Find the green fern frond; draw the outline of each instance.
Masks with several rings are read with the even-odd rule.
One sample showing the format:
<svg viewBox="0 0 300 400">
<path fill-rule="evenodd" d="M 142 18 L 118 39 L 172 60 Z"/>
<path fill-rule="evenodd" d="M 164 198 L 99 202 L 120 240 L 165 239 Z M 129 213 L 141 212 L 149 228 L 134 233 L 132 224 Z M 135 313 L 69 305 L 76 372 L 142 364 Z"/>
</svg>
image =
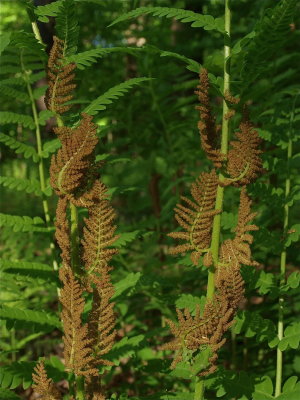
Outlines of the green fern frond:
<svg viewBox="0 0 300 400">
<path fill-rule="evenodd" d="M 109 54 L 121 52 L 133 55 L 137 55 L 144 50 L 143 48 L 121 47 L 114 47 L 110 48 L 97 48 L 80 53 L 71 56 L 67 58 L 67 63 L 75 63 L 79 69 L 84 69 L 90 66 L 97 61 L 97 59 L 101 58 Z"/>
<path fill-rule="evenodd" d="M 19 309 L 15 307 L 8 307 L 4 305 L 0 305 L 0 318 L 10 322 L 9 327 L 15 326 L 30 327 L 39 329 L 44 330 L 46 327 L 46 330 L 56 328 L 61 329 L 61 323 L 59 319 L 54 315 L 48 314 L 44 311 L 38 311 L 27 309 Z"/>
<path fill-rule="evenodd" d="M 1 84 L 6 85 L 25 86 L 26 84 L 26 83 L 23 78 L 19 77 L 15 77 L 11 78 L 3 79 L 1 81 Z"/>
<path fill-rule="evenodd" d="M 33 262 L 23 261 L 0 259 L 0 270 L 6 270 L 11 268 L 24 269 L 29 269 L 41 271 L 53 271 L 52 267 L 46 264 Z"/>
<path fill-rule="evenodd" d="M 14 362 L 9 365 L 2 367 L 0 371 L 0 385 L 2 389 L 14 389 L 21 385 L 22 385 L 24 390 L 30 387 L 32 383 L 32 374 L 35 363 L 33 362 L 26 362 Z"/>
<path fill-rule="evenodd" d="M 0 388 L 0 398 L 3 400 L 22 400 L 21 397 L 10 390 L 6 389 Z M 1 374 L 1 371 L 0 373 Z M 1 378 L 1 375 L 0 376 Z"/>
<path fill-rule="evenodd" d="M 14 189 L 20 191 L 24 191 L 27 193 L 33 193 L 37 196 L 42 196 L 43 194 L 42 189 L 41 191 L 40 183 L 38 180 L 34 179 L 30 179 L 18 178 L 12 177 L 0 176 L 0 184 L 10 189 Z"/>
<path fill-rule="evenodd" d="M 31 103 L 30 102 L 30 99 L 28 95 L 28 94 L 13 88 L 5 85 L 2 82 L 0 85 L 0 94 L 19 100 L 27 104 Z"/>
<path fill-rule="evenodd" d="M 152 78 L 139 77 L 141 78 L 136 78 L 130 79 L 122 83 L 111 88 L 106 92 L 93 101 L 92 103 L 85 108 L 83 112 L 90 115 L 95 115 L 100 111 L 105 110 L 107 105 L 112 103 L 116 99 L 123 96 L 127 92 L 135 85 L 139 85 L 143 82 L 151 80 Z"/>
<path fill-rule="evenodd" d="M 46 52 L 45 51 L 45 46 L 43 45 L 38 41 L 33 33 L 29 33 L 22 31 L 17 31 L 12 34 L 11 39 L 11 46 L 28 51 L 30 51 L 30 54 L 35 54 L 42 61 L 46 62 L 48 57 Z"/>
<path fill-rule="evenodd" d="M 141 7 L 122 15 L 112 22 L 109 26 L 115 25 L 117 23 L 133 18 L 137 17 L 144 14 L 151 14 L 154 16 L 170 18 L 178 20 L 184 23 L 191 23 L 191 26 L 197 28 L 202 27 L 206 30 L 216 30 L 222 33 L 225 33 L 224 28 L 224 22 L 222 18 L 216 18 L 216 19 L 209 15 L 204 15 L 187 10 L 174 8 L 162 7 Z"/>
<path fill-rule="evenodd" d="M 34 162 L 38 162 L 39 161 L 39 157 L 34 147 L 18 141 L 12 137 L 4 134 L 0 132 L 0 141 L 16 152 L 18 154 L 22 153 L 26 159 L 28 158 L 32 158 Z M 13 114 L 15 113 L 8 113 L 4 112 L 6 113 L 0 113 L 0 118 L 2 124 L 1 115 L 2 114 Z M 26 117 L 28 116 L 23 116 Z"/>
<path fill-rule="evenodd" d="M 38 117 L 39 125 L 40 125 L 44 126 L 49 119 L 55 116 L 55 115 L 52 111 L 48 110 L 42 110 L 41 112 L 40 110 Z"/>
<path fill-rule="evenodd" d="M 46 264 L 24 261 L 17 261 L 4 259 L 0 259 L 0 269 L 2 278 L 4 281 L 4 275 L 6 272 L 8 276 L 10 274 L 18 280 L 18 276 L 21 279 L 32 279 L 44 282 L 46 281 L 52 283 L 58 284 L 59 282 L 58 276 L 56 272 L 54 272 L 52 267 Z"/>
<path fill-rule="evenodd" d="M 25 80 L 21 77 L 13 77 L 11 78 L 3 79 L 1 82 L 2 85 L 6 85 L 11 86 L 9 85 L 18 86 L 22 86 L 22 87 L 26 86 L 26 84 Z M 32 73 L 26 78 L 28 78 L 28 82 L 32 84 L 45 77 L 46 76 L 45 71 L 41 71 L 36 73 Z"/>
<path fill-rule="evenodd" d="M 0 112 L 0 124 L 13 123 L 17 123 L 29 128 L 33 129 L 35 126 L 34 121 L 32 117 L 28 115 L 19 114 L 12 112 L 4 111 L 6 112 Z"/>
<path fill-rule="evenodd" d="M 290 25 L 293 20 L 297 0 L 281 0 L 280 2 L 276 2 L 276 4 L 272 9 L 268 9 L 262 19 L 257 25 L 255 29 L 256 35 L 249 41 L 249 45 L 244 57 L 241 75 L 245 84 L 249 84 L 268 68 L 270 59 L 274 54 L 278 54 L 280 48 L 285 42 L 291 32 Z"/>
<path fill-rule="evenodd" d="M 15 389 L 22 385 L 24 390 L 28 389 L 32 384 L 32 374 L 37 362 L 25 361 L 17 361 L 1 367 L 0 374 L 0 387 L 3 389 L 0 389 L 0 399 L 2 400 L 7 399 L 2 394 L 4 390 L 8 391 L 8 388 Z M 51 355 L 50 359 L 45 362 L 48 375 L 51 378 L 56 382 L 67 378 L 67 373 L 63 371 L 63 366 L 59 360 L 55 357 Z M 19 397 L 6 397 L 12 400 L 19 399 Z"/>
<path fill-rule="evenodd" d="M 37 100 L 41 97 L 44 96 L 48 87 L 47 85 L 41 85 L 43 86 L 36 87 L 33 91 L 33 97 L 36 101 Z"/>
<path fill-rule="evenodd" d="M 37 226 L 45 223 L 44 222 L 40 217 L 34 217 L 32 218 L 28 216 L 18 216 L 0 213 L 0 227 L 4 226 L 13 228 L 14 233 L 15 232 L 30 232 L 28 231 L 35 232 L 48 232 L 51 230 L 48 228 Z"/>
<path fill-rule="evenodd" d="M 2 55 L 0 61 L 1 66 L 7 64 L 19 65 L 19 59 L 18 54 L 4 54 L 6 55 Z"/>
<path fill-rule="evenodd" d="M 62 7 L 64 0 L 59 0 L 48 4 L 39 6 L 35 8 L 35 13 L 38 18 L 38 20 L 45 23 L 49 22 L 49 18 L 47 17 L 56 17 L 60 11 L 61 6 Z"/>
<path fill-rule="evenodd" d="M 48 141 L 43 144 L 43 148 L 42 153 L 41 152 L 43 158 L 48 158 L 49 156 L 50 155 L 56 152 L 61 146 L 61 141 L 58 139 L 53 139 Z"/>
<path fill-rule="evenodd" d="M 0 75 L 4 75 L 8 74 L 17 73 L 21 72 L 21 70 L 19 66 L 11 65 L 4 65 L 6 66 L 1 66 L 0 71 Z"/>
<path fill-rule="evenodd" d="M 64 0 L 59 10 L 56 20 L 56 29 L 57 35 L 60 39 L 64 41 L 64 49 L 63 53 L 65 57 L 76 53 L 78 40 L 79 29 L 78 24 L 78 19 L 76 15 L 76 7 L 73 0 Z"/>
<path fill-rule="evenodd" d="M 10 42 L 10 38 L 11 34 L 7 32 L 0 34 L 0 56 L 2 53 L 9 44 Z"/>
</svg>

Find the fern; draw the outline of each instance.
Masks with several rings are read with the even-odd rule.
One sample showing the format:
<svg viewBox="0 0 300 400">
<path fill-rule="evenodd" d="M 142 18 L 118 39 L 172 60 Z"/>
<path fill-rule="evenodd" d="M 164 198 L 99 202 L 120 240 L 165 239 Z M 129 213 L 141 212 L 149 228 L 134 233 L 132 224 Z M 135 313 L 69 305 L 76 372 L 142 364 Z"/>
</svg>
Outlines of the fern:
<svg viewBox="0 0 300 400">
<path fill-rule="evenodd" d="M 35 13 L 38 18 L 38 20 L 45 23 L 49 22 L 49 18 L 47 17 L 55 17 L 59 14 L 60 10 L 63 5 L 64 0 L 59 0 L 48 4 L 39 6 L 35 8 Z"/>
<path fill-rule="evenodd" d="M 292 22 L 297 0 L 282 0 L 272 9 L 268 9 L 264 16 L 255 29 L 256 33 L 249 45 L 244 57 L 243 65 L 241 74 L 245 85 L 249 84 L 268 68 L 270 58 L 279 51 L 280 48 L 287 39 L 290 32 L 290 23 Z"/>
<path fill-rule="evenodd" d="M 39 157 L 34 147 L 18 141 L 12 137 L 4 134 L 0 132 L 0 141 L 16 152 L 18 154 L 22 153 L 26 159 L 28 158 L 32 158 L 34 162 L 38 162 L 39 161 Z"/>
<path fill-rule="evenodd" d="M 54 153 L 61 147 L 61 143 L 59 139 L 53 139 L 44 143 L 42 153 L 43 158 L 48 158 L 50 154 Z"/>
<path fill-rule="evenodd" d="M 7 388 L 14 389 L 21 385 L 26 389 L 33 383 L 31 377 L 35 362 L 22 362 L 15 362 L 8 366 L 2 367 L 0 373 L 0 384 L 1 388 L 5 389 Z"/>
<path fill-rule="evenodd" d="M 32 117 L 28 115 L 18 114 L 13 112 L 3 111 L 4 112 L 0 112 L 0 123 L 2 124 L 13 123 L 17 123 L 29 128 L 33 129 L 35 126 L 34 121 Z"/>
<path fill-rule="evenodd" d="M 33 33 L 29 33 L 22 31 L 18 31 L 13 33 L 11 37 L 11 46 L 15 47 L 22 50 L 29 51 L 31 55 L 36 55 L 41 62 L 45 62 L 47 59 L 47 55 L 45 51 L 45 46 L 38 41 Z"/>
<path fill-rule="evenodd" d="M 36 329 L 47 330 L 55 328 L 61 328 L 61 324 L 59 319 L 54 315 L 47 314 L 45 311 L 38 311 L 26 309 L 19 309 L 15 307 L 8 307 L 4 305 L 1 305 L 0 310 L 0 318 L 6 320 L 11 323 L 7 325 L 9 328 L 13 326 L 24 328 L 25 327 Z"/>
<path fill-rule="evenodd" d="M 18 231 L 25 232 L 48 232 L 51 230 L 48 228 L 42 227 L 37 225 L 44 224 L 44 222 L 40 217 L 36 217 L 32 218 L 28 216 L 18 216 L 0 213 L 0 227 L 3 226 L 12 227 L 14 232 L 20 232 Z"/>
<path fill-rule="evenodd" d="M 21 397 L 16 394 L 13 392 L 7 389 L 4 389 L 0 388 L 0 398 L 3 400 L 21 400 Z M 1 375 L 1 371 L 0 373 Z"/>
<path fill-rule="evenodd" d="M 151 14 L 154 16 L 170 18 L 174 19 L 179 20 L 184 23 L 192 23 L 191 26 L 197 28 L 202 27 L 206 30 L 217 30 L 218 32 L 225 33 L 224 28 L 224 23 L 222 18 L 218 18 L 214 19 L 211 15 L 204 15 L 190 11 L 182 9 L 163 7 L 141 7 L 122 15 L 115 20 L 108 26 L 112 26 L 118 23 L 133 18 L 137 17 L 144 14 Z"/>
<path fill-rule="evenodd" d="M 27 104 L 31 103 L 30 102 L 30 99 L 28 95 L 26 95 L 28 94 L 23 92 L 8 86 L 6 86 L 2 83 L 1 85 L 0 83 L 0 93 L 5 96 L 6 96 L 22 101 Z"/>
<path fill-rule="evenodd" d="M 101 111 L 107 109 L 106 105 L 113 103 L 113 100 L 117 99 L 122 96 L 131 89 L 134 85 L 138 85 L 143 82 L 151 80 L 152 78 L 139 77 L 141 78 L 136 78 L 130 79 L 122 83 L 111 88 L 106 92 L 93 101 L 92 103 L 85 108 L 83 112 L 90 115 L 94 115 Z"/>
<path fill-rule="evenodd" d="M 40 125 L 44 126 L 48 120 L 54 116 L 55 115 L 52 111 L 48 110 L 43 110 L 39 112 L 38 120 Z"/>
<path fill-rule="evenodd" d="M 78 24 L 77 18 L 75 13 L 76 7 L 73 0 L 64 0 L 64 1 L 59 9 L 56 21 L 56 27 L 57 35 L 60 39 L 64 41 L 64 56 L 72 55 L 72 54 L 76 53 L 77 47 L 79 29 Z"/>
<path fill-rule="evenodd" d="M 105 56 L 112 53 L 121 52 L 127 53 L 133 55 L 137 55 L 145 49 L 141 48 L 121 47 L 113 47 L 111 48 L 97 48 L 73 55 L 67 58 L 67 63 L 75 63 L 79 69 L 84 69 L 90 66 L 97 61 L 97 59 Z"/>
<path fill-rule="evenodd" d="M 51 282 L 58 284 L 58 276 L 54 273 L 53 268 L 46 264 L 24 261 L 16 261 L 1 259 L 0 262 L 0 270 L 2 274 L 7 272 L 9 274 L 13 274 L 14 277 L 19 275 L 20 277 L 37 279 L 39 280 Z"/>
<path fill-rule="evenodd" d="M 27 193 L 33 193 L 38 196 L 42 196 L 43 194 L 42 190 L 41 190 L 39 181 L 38 181 L 34 179 L 29 180 L 29 179 L 10 177 L 0 176 L 0 184 L 11 189 L 15 189 L 19 191 L 24 191 Z"/>
<path fill-rule="evenodd" d="M 9 44 L 10 42 L 10 38 L 11 34 L 8 32 L 6 33 L 2 33 L 0 36 L 0 56 L 2 53 Z"/>
</svg>

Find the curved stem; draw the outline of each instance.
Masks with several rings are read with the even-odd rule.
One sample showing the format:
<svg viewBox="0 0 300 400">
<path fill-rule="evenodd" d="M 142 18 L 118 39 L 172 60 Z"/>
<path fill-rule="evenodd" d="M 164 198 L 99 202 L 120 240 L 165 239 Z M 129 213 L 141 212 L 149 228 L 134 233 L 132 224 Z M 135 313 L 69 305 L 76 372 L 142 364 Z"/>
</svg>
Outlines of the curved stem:
<svg viewBox="0 0 300 400">
<path fill-rule="evenodd" d="M 218 185 L 216 199 L 215 210 L 221 211 L 214 216 L 212 232 L 211 251 L 215 267 L 218 263 L 221 225 L 221 212 L 223 207 L 224 187 Z M 229 6 L 229 0 L 225 0 L 225 29 L 226 33 L 224 39 L 224 83 L 223 90 L 224 94 L 230 91 L 230 36 L 231 14 Z M 228 151 L 229 123 L 229 119 L 225 118 L 228 111 L 228 106 L 224 98 L 223 100 L 222 132 L 221 141 L 221 153 L 226 155 Z M 207 294 L 206 299 L 212 299 L 215 291 L 215 271 L 209 268 L 208 275 Z M 195 388 L 194 400 L 202 400 L 204 395 L 205 385 L 203 379 L 197 377 Z M 221 172 L 219 175 L 219 181 L 223 182 L 224 177 Z"/>
<path fill-rule="evenodd" d="M 42 153 L 42 144 L 40 128 L 37 110 L 36 105 L 31 86 L 28 79 L 28 75 L 25 69 L 21 54 L 21 63 L 23 74 L 25 80 L 28 93 L 30 98 L 32 110 L 33 117 L 35 125 L 36 142 L 37 146 L 37 151 L 39 158 L 38 168 L 39 172 L 39 176 L 41 191 L 43 192 L 42 196 L 42 202 L 46 224 L 49 229 L 51 221 L 48 202 L 45 196 L 46 183 L 44 165 Z M 53 242 L 51 241 L 50 245 L 50 249 L 52 258 L 53 269 L 58 271 L 58 265 L 55 259 L 55 247 Z"/>
<path fill-rule="evenodd" d="M 84 389 L 84 377 L 82 376 L 77 376 L 76 379 L 76 400 L 85 400 Z"/>
<path fill-rule="evenodd" d="M 218 263 L 220 237 L 221 217 L 221 213 L 223 207 L 224 187 L 218 185 L 215 208 L 221 212 L 216 215 L 214 216 L 212 234 L 211 250 L 215 267 Z M 226 33 L 224 41 L 224 83 L 223 90 L 224 94 L 230 90 L 230 30 L 231 14 L 229 6 L 229 0 L 225 0 L 225 29 Z M 223 100 L 222 134 L 221 139 L 221 153 L 226 155 L 228 151 L 229 125 L 229 119 L 225 118 L 228 111 L 228 106 L 224 98 Z M 214 271 L 209 270 L 208 275 L 207 298 L 210 299 L 213 297 L 215 289 L 214 278 Z M 224 177 L 221 172 L 219 175 L 219 181 L 223 182 Z"/>
<path fill-rule="evenodd" d="M 289 138 L 287 152 L 287 174 L 285 182 L 285 199 L 283 227 L 284 236 L 286 235 L 288 227 L 289 221 L 289 206 L 287 202 L 287 199 L 290 193 L 291 184 L 290 173 L 290 163 L 292 156 L 292 143 L 291 134 L 292 124 L 294 117 L 294 113 L 296 98 L 295 98 L 291 114 L 289 132 Z M 282 375 L 283 355 L 281 350 L 277 347 L 276 373 L 275 396 L 279 396 L 281 393 L 282 379 Z M 281 295 L 279 299 L 278 324 L 278 339 L 282 340 L 283 336 L 284 324 L 284 299 Z M 280 278 L 279 289 L 285 284 L 286 263 L 287 253 L 285 247 L 281 253 L 280 262 Z"/>
<path fill-rule="evenodd" d="M 194 396 L 194 400 L 200 400 L 204 399 L 204 380 L 200 378 L 196 377 L 195 391 Z"/>
</svg>

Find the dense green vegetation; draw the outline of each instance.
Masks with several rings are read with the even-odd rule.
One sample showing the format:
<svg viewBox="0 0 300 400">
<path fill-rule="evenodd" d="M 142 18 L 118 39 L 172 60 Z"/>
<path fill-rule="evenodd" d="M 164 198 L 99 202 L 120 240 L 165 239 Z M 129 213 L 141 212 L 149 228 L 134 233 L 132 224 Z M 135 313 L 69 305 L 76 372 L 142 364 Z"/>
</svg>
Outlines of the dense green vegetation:
<svg viewBox="0 0 300 400">
<path fill-rule="evenodd" d="M 157 399 L 296 400 L 300 395 L 300 357 L 297 351 L 300 339 L 300 292 L 299 211 L 300 189 L 299 165 L 300 155 L 300 63 L 300 5 L 298 0 L 173 0 L 59 0 L 55 1 L 3 0 L 1 6 L 0 75 L 1 208 L 0 221 L 1 252 L 0 337 L 1 348 L 0 399 L 34 399 L 32 374 L 39 360 L 44 360 L 48 377 L 52 379 L 64 399 L 95 400 Z M 64 125 L 75 130 L 82 111 L 92 117 L 97 129 L 94 157 L 86 171 L 91 183 L 94 176 L 107 186 L 110 204 L 116 212 L 117 240 L 111 245 L 118 250 L 110 262 L 116 325 L 116 342 L 104 358 L 112 363 L 98 366 L 104 397 L 84 393 L 81 375 L 66 367 L 63 349 L 60 295 L 65 289 L 57 270 L 62 269 L 61 251 L 55 237 L 56 206 L 61 193 L 50 180 L 51 157 L 61 149 L 62 136 L 56 135 L 52 128 Z M 202 67 L 208 71 L 211 112 L 221 126 L 217 143 L 226 159 L 228 143 L 241 128 L 243 109 L 247 106 L 250 120 L 261 139 L 259 148 L 262 166 L 254 176 L 239 183 L 237 179 L 220 189 L 229 172 L 224 160 L 217 168 L 218 177 L 217 211 L 211 221 L 212 231 L 207 250 L 194 255 L 189 247 L 174 256 L 174 246 L 180 244 L 167 233 L 183 231 L 174 218 L 174 209 L 184 196 L 192 200 L 190 190 L 197 177 L 212 170 L 213 164 L 199 137 L 199 99 L 195 93 Z M 209 370 L 211 346 L 201 344 L 197 350 L 185 347 L 182 358 L 173 369 L 174 352 L 161 347 L 172 340 L 168 320 L 177 321 L 176 308 L 192 319 L 220 289 L 213 276 L 223 264 L 235 262 L 234 256 L 226 258 L 218 246 L 233 238 L 238 221 L 240 187 L 245 185 L 252 202 L 253 224 L 250 254 L 243 261 L 234 253 L 246 291 L 233 314 L 234 324 L 222 331 L 227 342 L 218 350 L 217 370 Z M 46 72 L 54 35 L 64 41 L 63 65 L 76 64 L 74 96 L 68 103 L 72 108 L 64 114 L 45 106 L 44 99 L 48 86 Z M 74 193 L 66 192 L 70 207 L 72 266 L 77 282 L 85 282 L 81 257 L 86 245 L 80 242 L 90 210 L 73 204 Z M 81 317 L 83 323 L 89 321 L 93 294 L 84 290 L 85 307 Z"/>
</svg>

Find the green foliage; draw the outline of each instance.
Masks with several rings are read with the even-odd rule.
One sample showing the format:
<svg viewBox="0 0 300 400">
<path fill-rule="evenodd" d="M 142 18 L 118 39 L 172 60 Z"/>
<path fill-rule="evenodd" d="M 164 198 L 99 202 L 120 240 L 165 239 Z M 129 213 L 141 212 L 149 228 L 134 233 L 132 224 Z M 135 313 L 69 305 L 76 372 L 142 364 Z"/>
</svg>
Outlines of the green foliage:
<svg viewBox="0 0 300 400">
<path fill-rule="evenodd" d="M 298 322 L 294 322 L 286 327 L 284 332 L 284 336 L 282 340 L 280 342 L 278 346 L 281 351 L 287 350 L 288 346 L 293 349 L 297 349 L 299 348 L 300 336 L 300 323 Z"/>
<path fill-rule="evenodd" d="M 0 184 L 11 189 L 15 189 L 19 191 L 24 191 L 27 193 L 33 193 L 38 196 L 42 196 L 43 194 L 42 190 L 41 190 L 39 181 L 33 179 L 31 180 L 18 178 L 10 177 L 0 176 Z"/>
<path fill-rule="evenodd" d="M 184 23 L 192 23 L 191 26 L 195 28 L 203 27 L 203 29 L 208 30 L 216 30 L 224 34 L 224 23 L 222 18 L 215 19 L 210 15 L 204 15 L 200 14 L 190 11 L 181 9 L 162 7 L 142 7 L 124 14 L 119 17 L 109 25 L 111 26 L 115 24 L 129 19 L 138 17 L 144 14 L 151 14 L 154 16 L 170 18 L 173 18 L 180 21 Z"/>
<path fill-rule="evenodd" d="M 294 12 L 297 4 L 297 0 L 282 0 L 276 4 L 275 7 L 266 11 L 261 21 L 259 21 L 255 29 L 255 34 L 249 43 L 248 47 L 244 53 L 244 57 L 242 73 L 242 78 L 249 84 L 252 82 L 268 68 L 268 64 L 273 54 L 278 52 L 281 47 L 291 34 L 291 30 L 290 25 L 293 21 Z"/>
<path fill-rule="evenodd" d="M 98 127 L 99 142 L 95 150 L 96 161 L 93 174 L 107 185 L 116 214 L 118 240 L 111 245 L 119 250 L 111 261 L 117 327 L 116 343 L 106 358 L 114 364 L 100 368 L 101 382 L 106 391 L 105 398 L 112 400 L 194 400 L 195 376 L 206 367 L 210 352 L 204 346 L 192 354 L 187 350 L 182 360 L 171 373 L 169 352 L 161 350 L 161 345 L 170 339 L 165 320 L 175 320 L 175 308 L 188 309 L 193 316 L 197 305 L 203 310 L 206 300 L 207 270 L 201 257 L 198 267 L 192 265 L 189 254 L 180 259 L 169 255 L 170 242 L 167 233 L 176 230 L 172 212 L 181 196 L 188 194 L 192 180 L 211 167 L 200 148 L 197 126 L 198 116 L 196 91 L 199 70 L 203 66 L 209 70 L 211 106 L 220 124 L 223 95 L 223 45 L 228 39 L 224 29 L 224 1 L 148 1 L 58 0 L 42 6 L 35 6 L 31 0 L 21 0 L 1 4 L 0 72 L 1 124 L 1 189 L 3 214 L 0 215 L 1 238 L 0 344 L 1 348 L 0 399 L 16 399 L 31 396 L 32 372 L 39 358 L 44 356 L 47 374 L 64 392 L 66 381 L 72 386 L 73 378 L 65 369 L 62 358 L 59 294 L 59 250 L 54 237 L 56 199 L 49 185 L 49 169 L 52 155 L 61 147 L 60 140 L 54 135 L 55 115 L 44 108 L 43 99 L 47 86 L 45 69 L 52 34 L 66 40 L 65 61 L 76 63 L 76 95 L 70 102 L 73 106 L 61 119 L 65 125 L 76 126 L 81 111 L 89 113 Z M 264 173 L 261 179 L 247 188 L 257 215 L 255 222 L 261 229 L 253 234 L 252 254 L 259 267 L 242 267 L 242 275 L 245 281 L 245 296 L 231 331 L 226 333 L 226 342 L 219 351 L 218 370 L 205 378 L 205 399 L 262 400 L 266 399 L 295 400 L 300 397 L 300 384 L 295 375 L 300 372 L 299 346 L 300 328 L 295 318 L 300 309 L 299 236 L 299 131 L 300 125 L 299 88 L 299 4 L 296 0 L 254 1 L 232 2 L 232 48 L 230 75 L 232 95 L 241 99 L 230 122 L 232 132 L 238 130 L 243 103 L 248 102 L 251 120 L 262 138 Z M 231 238 L 237 221 L 238 195 L 230 188 L 226 188 L 221 221 L 221 241 Z M 282 394 L 275 396 L 276 350 L 284 351 Z M 283 299 L 283 338 L 279 340 L 277 335 L 279 299 Z M 37 23 L 41 30 L 47 29 L 42 45 L 31 30 L 31 23 Z M 85 292 L 85 307 L 81 321 L 87 323 L 92 294 Z M 80 232 L 88 212 L 81 208 L 78 217 Z M 286 250 L 286 274 L 280 274 L 280 260 Z M 283 227 L 285 206 L 290 208 L 288 225 Z M 289 195 L 285 197 L 286 181 L 289 176 L 291 188 Z M 292 157 L 286 161 L 290 140 L 292 140 Z"/>
<path fill-rule="evenodd" d="M 27 115 L 19 114 L 12 112 L 0 112 L 0 123 L 3 124 L 14 123 L 23 125 L 24 127 L 33 128 L 35 127 L 34 122 L 31 116 Z"/>
<path fill-rule="evenodd" d="M 4 389 L 0 388 L 0 395 L 3 400 L 19 400 L 22 398 L 13 392 L 7 389 Z"/>
<path fill-rule="evenodd" d="M 78 37 L 79 31 L 78 22 L 76 14 L 76 6 L 73 0 L 64 0 L 57 14 L 56 23 L 56 27 L 57 35 L 60 39 L 64 41 L 64 56 L 69 56 L 76 53 L 77 47 Z"/>
<path fill-rule="evenodd" d="M 99 59 L 103 57 L 112 53 L 125 53 L 133 55 L 138 55 L 143 49 L 127 47 L 114 47 L 112 48 L 97 48 L 83 52 L 72 55 L 67 57 L 67 61 L 75 63 L 79 69 L 84 69 L 87 67 L 89 67 Z"/>
<path fill-rule="evenodd" d="M 100 111 L 106 110 L 108 104 L 111 104 L 115 100 L 123 96 L 134 86 L 150 80 L 152 78 L 139 77 L 141 78 L 133 78 L 126 81 L 111 88 L 106 92 L 100 96 L 96 99 L 82 111 L 86 113 L 92 115 L 96 115 Z"/>
<path fill-rule="evenodd" d="M 43 224 L 44 226 L 44 222 L 40 217 L 36 216 L 37 217 L 32 218 L 28 216 L 18 216 L 0 213 L 0 226 L 10 227 L 15 232 L 20 232 L 18 231 L 27 232 L 49 232 L 48 228 L 42 227 L 39 225 Z"/>
<path fill-rule="evenodd" d="M 26 309 L 20 309 L 13 307 L 9 307 L 2 305 L 0 309 L 0 318 L 6 320 L 8 328 L 15 327 L 21 329 L 27 327 L 27 329 L 38 329 L 44 331 L 50 330 L 54 328 L 61 328 L 61 324 L 59 319 L 54 315 L 47 314 L 43 311 L 38 311 Z"/>
<path fill-rule="evenodd" d="M 55 284 L 58 284 L 58 276 L 54 273 L 53 268 L 48 265 L 40 263 L 24 261 L 17 261 L 1 259 L 0 262 L 0 271 L 4 271 L 16 276 L 36 278 L 42 281 L 49 281 Z"/>
</svg>

